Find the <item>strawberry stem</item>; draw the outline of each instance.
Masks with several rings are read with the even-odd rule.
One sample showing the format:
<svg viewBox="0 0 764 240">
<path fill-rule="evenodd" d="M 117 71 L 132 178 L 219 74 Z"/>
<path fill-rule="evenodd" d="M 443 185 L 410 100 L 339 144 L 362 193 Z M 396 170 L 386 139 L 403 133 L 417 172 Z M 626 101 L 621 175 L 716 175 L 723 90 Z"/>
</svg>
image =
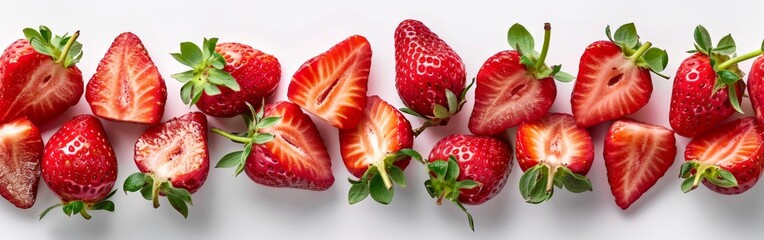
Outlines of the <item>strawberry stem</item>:
<svg viewBox="0 0 764 240">
<path fill-rule="evenodd" d="M 441 118 L 432 118 L 434 119 L 429 119 L 425 122 L 419 127 L 413 130 L 414 136 L 417 137 L 426 129 L 430 127 L 437 126 L 444 120 Z"/>
<path fill-rule="evenodd" d="M 741 55 L 738 56 L 728 60 L 716 66 L 718 70 L 722 70 L 726 69 L 731 66 L 738 63 L 758 56 L 762 54 L 762 49 L 757 49 L 757 50 Z"/>
<path fill-rule="evenodd" d="M 442 201 L 445 197 L 446 195 L 450 194 L 451 190 L 450 188 L 444 188 L 443 190 L 436 201 L 437 206 L 438 205 L 442 205 Z"/>
<path fill-rule="evenodd" d="M 551 192 L 554 185 L 554 178 L 557 171 L 558 167 L 554 167 L 550 166 L 547 164 L 547 165 L 549 168 L 549 174 L 547 175 L 547 179 L 546 192 Z"/>
<path fill-rule="evenodd" d="M 694 177 L 693 184 L 693 189 L 697 187 L 702 179 L 704 178 L 704 173 L 711 165 L 700 163 L 695 175 L 692 177 Z"/>
<path fill-rule="evenodd" d="M 61 54 L 55 62 L 61 64 L 65 64 L 67 55 L 71 49 L 72 46 L 80 34 L 78 29 L 72 36 L 71 36 L 65 45 L 62 51 L 61 50 Z"/>
<path fill-rule="evenodd" d="M 544 39 L 541 52 L 539 57 L 535 65 L 535 69 L 539 69 L 544 66 L 545 58 L 546 58 L 549 47 L 551 35 L 551 24 L 549 23 L 545 23 L 544 26 L 545 35 L 544 33 Z"/>
<path fill-rule="evenodd" d="M 631 55 L 628 57 L 633 63 L 637 63 L 637 62 L 642 55 L 652 46 L 652 43 L 648 41 L 649 42 L 646 42 L 638 49 Z"/>
<path fill-rule="evenodd" d="M 376 165 L 380 175 L 387 190 L 389 190 L 393 187 L 392 182 L 385 166 L 385 163 L 383 159 L 382 161 L 378 161 L 378 162 L 374 164 Z"/>
<path fill-rule="evenodd" d="M 86 208 L 83 208 L 80 212 L 80 213 L 84 219 L 88 220 L 91 219 L 91 215 L 88 214 L 86 210 Z"/>
<path fill-rule="evenodd" d="M 229 133 L 221 129 L 217 128 L 212 128 L 211 131 L 226 138 L 230 139 L 237 142 L 243 143 L 247 143 L 252 141 L 250 138 L 237 136 Z"/>
<path fill-rule="evenodd" d="M 157 179 L 156 178 L 153 182 L 152 191 L 152 198 L 153 206 L 155 209 L 159 207 L 160 206 L 159 201 L 159 192 L 162 181 L 157 181 Z"/>
</svg>

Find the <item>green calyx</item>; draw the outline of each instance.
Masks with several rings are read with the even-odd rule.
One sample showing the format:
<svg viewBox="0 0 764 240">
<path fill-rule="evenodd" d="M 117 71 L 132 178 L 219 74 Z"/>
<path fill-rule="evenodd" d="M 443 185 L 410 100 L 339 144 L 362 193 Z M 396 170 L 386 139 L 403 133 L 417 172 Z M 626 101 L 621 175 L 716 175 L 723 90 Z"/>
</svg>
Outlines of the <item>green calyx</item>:
<svg viewBox="0 0 764 240">
<path fill-rule="evenodd" d="M 106 197 L 95 203 L 91 204 L 87 204 L 82 201 L 71 201 L 66 203 L 62 203 L 56 204 L 48 208 L 42 212 L 39 216 L 40 221 L 43 218 L 52 210 L 59 207 L 62 207 L 63 212 L 68 216 L 79 214 L 85 219 L 88 220 L 92 218 L 87 211 L 90 210 L 104 210 L 110 212 L 114 212 L 115 206 L 113 202 L 108 199 L 115 194 L 116 190 L 112 190 Z"/>
<path fill-rule="evenodd" d="M 40 25 L 39 30 L 28 28 L 22 29 L 25 37 L 36 51 L 40 53 L 51 57 L 56 62 L 67 68 L 79 62 L 83 55 L 82 44 L 76 41 L 79 36 L 79 31 L 77 31 L 72 35 L 65 34 L 62 36 L 53 36 L 52 32 L 48 27 Z"/>
<path fill-rule="evenodd" d="M 569 192 L 578 193 L 588 191 L 592 191 L 592 185 L 589 179 L 583 175 L 575 173 L 565 166 L 560 166 L 552 167 L 547 164 L 542 162 L 524 172 L 520 179 L 519 184 L 520 192 L 526 202 L 536 204 L 544 202 L 550 199 L 553 194 L 553 185 L 562 189 L 564 186 Z"/>
<path fill-rule="evenodd" d="M 397 185 L 401 187 L 406 187 L 407 181 L 403 170 L 393 163 L 406 159 L 410 157 L 421 161 L 421 155 L 412 149 L 403 149 L 397 152 L 388 154 L 382 159 L 370 165 L 367 170 L 358 180 L 348 179 L 351 185 L 348 194 L 348 202 L 352 205 L 360 202 L 370 196 L 377 202 L 386 205 L 391 203 L 394 193 L 393 185 Z"/>
<path fill-rule="evenodd" d="M 605 32 L 609 40 L 619 46 L 626 57 L 638 66 L 649 70 L 659 76 L 667 80 L 669 77 L 661 73 L 667 65 L 669 59 L 666 51 L 652 46 L 650 42 L 641 43 L 634 23 L 629 23 L 621 26 L 612 35 L 609 24 L 606 28 Z"/>
<path fill-rule="evenodd" d="M 190 192 L 183 188 L 177 188 L 173 186 L 169 179 L 156 179 L 156 177 L 151 174 L 146 174 L 138 172 L 130 175 L 125 181 L 123 185 L 124 192 L 136 192 L 140 191 L 141 195 L 147 200 L 152 201 L 154 209 L 160 207 L 159 200 L 159 196 L 162 194 L 166 196 L 172 207 L 180 213 L 184 218 L 188 218 L 188 205 L 193 205 Z"/>
<path fill-rule="evenodd" d="M 462 108 L 466 101 L 466 95 L 469 89 L 471 89 L 475 82 L 474 77 L 469 85 L 462 90 L 458 97 L 454 92 L 446 88 L 445 93 L 448 106 L 444 106 L 437 103 L 434 104 L 432 115 L 425 116 L 409 108 L 403 108 L 399 109 L 401 112 L 409 114 L 416 117 L 426 119 L 423 125 L 413 130 L 415 136 L 420 135 L 425 129 L 439 125 L 444 121 L 448 120 L 451 116 L 456 115 Z"/>
<path fill-rule="evenodd" d="M 508 43 L 511 47 L 519 52 L 521 56 L 520 63 L 526 66 L 526 70 L 533 74 L 536 79 L 542 79 L 550 76 L 562 82 L 571 82 L 576 78 L 571 75 L 561 71 L 561 65 L 555 65 L 550 68 L 544 63 L 548 52 L 551 34 L 551 23 L 544 23 L 544 41 L 542 47 L 541 53 L 536 52 L 534 48 L 535 46 L 534 39 L 524 26 L 517 23 L 510 27 L 507 34 Z"/>
<path fill-rule="evenodd" d="M 450 201 L 460 208 L 467 216 L 468 223 L 471 230 L 474 231 L 474 221 L 472 216 L 458 199 L 462 190 L 470 189 L 481 186 L 480 184 L 472 180 L 457 180 L 460 174 L 460 168 L 456 159 L 452 154 L 447 160 L 437 160 L 425 164 L 431 179 L 426 180 L 424 184 L 429 195 L 433 198 L 437 199 L 435 204 L 441 205 L 443 200 L 445 199 Z"/>
<path fill-rule="evenodd" d="M 259 111 L 255 111 L 254 107 L 247 103 L 247 104 L 250 109 L 251 114 L 241 114 L 247 128 L 246 132 L 242 133 L 229 133 L 217 128 L 212 128 L 212 132 L 227 138 L 235 142 L 244 144 L 244 149 L 241 151 L 237 151 L 229 153 L 222 157 L 215 167 L 218 168 L 229 168 L 236 167 L 234 174 L 234 176 L 238 176 L 244 170 L 247 158 L 251 155 L 253 145 L 261 145 L 269 142 L 276 138 L 272 133 L 262 133 L 260 130 L 271 127 L 278 123 L 281 119 L 281 117 L 270 116 L 266 117 L 264 115 L 264 108 L 265 104 L 263 100 Z"/>
<path fill-rule="evenodd" d="M 735 187 L 738 186 L 738 182 L 733 174 L 727 170 L 723 169 L 718 166 L 699 162 L 692 160 L 684 163 L 680 169 L 680 177 L 685 179 L 681 185 L 681 190 L 686 193 L 697 188 L 701 180 L 705 180 L 717 186 L 725 188 Z"/>
<path fill-rule="evenodd" d="M 223 86 L 235 91 L 239 91 L 240 87 L 234 78 L 227 72 L 223 70 L 226 63 L 224 57 L 215 51 L 218 38 L 205 39 L 201 48 L 195 44 L 190 42 L 184 42 L 180 44 L 180 53 L 172 53 L 171 55 L 179 62 L 193 69 L 172 75 L 172 77 L 184 84 L 181 89 L 181 97 L 184 104 L 194 105 L 204 93 L 211 96 L 221 94 L 219 86 Z"/>
<path fill-rule="evenodd" d="M 726 35 L 718 42 L 715 48 L 709 33 L 702 25 L 698 25 L 694 30 L 695 49 L 686 52 L 691 53 L 701 53 L 709 56 L 711 65 L 716 73 L 716 82 L 712 94 L 727 87 L 729 100 L 733 108 L 742 115 L 743 111 L 738 100 L 738 93 L 735 87 L 745 74 L 738 67 L 738 63 L 761 55 L 764 51 L 764 41 L 760 48 L 751 52 L 737 56 L 736 53 L 736 43 L 730 34 Z"/>
</svg>

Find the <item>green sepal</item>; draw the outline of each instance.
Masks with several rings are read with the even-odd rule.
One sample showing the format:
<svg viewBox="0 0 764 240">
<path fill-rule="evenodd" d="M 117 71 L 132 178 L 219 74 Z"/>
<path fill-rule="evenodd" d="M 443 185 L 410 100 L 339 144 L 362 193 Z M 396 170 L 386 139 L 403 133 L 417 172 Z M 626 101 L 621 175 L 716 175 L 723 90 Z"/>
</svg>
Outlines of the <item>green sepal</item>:
<svg viewBox="0 0 764 240">
<path fill-rule="evenodd" d="M 390 203 L 394 195 L 394 186 L 406 187 L 407 183 L 404 171 L 393 163 L 410 157 L 414 158 L 418 161 L 424 161 L 419 153 L 412 149 L 403 149 L 394 153 L 390 153 L 383 159 L 369 166 L 367 170 L 358 180 L 348 179 L 351 184 L 348 194 L 348 201 L 351 205 L 362 201 L 370 195 L 376 202 L 386 205 Z M 390 184 L 389 186 L 385 183 L 387 180 Z"/>
<path fill-rule="evenodd" d="M 462 190 L 475 188 L 480 186 L 481 184 L 471 179 L 467 179 L 459 181 L 457 180 L 461 172 L 458 162 L 455 156 L 451 155 L 447 160 L 435 160 L 426 164 L 430 177 L 429 179 L 424 182 L 425 189 L 431 197 L 437 199 L 436 204 L 440 205 L 443 199 L 446 199 L 450 201 L 460 208 L 467 216 L 469 226 L 472 231 L 474 231 L 474 221 L 472 216 L 459 200 Z"/>
<path fill-rule="evenodd" d="M 519 181 L 521 194 L 528 203 L 536 204 L 548 201 L 553 195 L 553 187 L 564 188 L 573 193 L 579 193 L 587 191 L 592 191 L 592 185 L 590 180 L 583 175 L 575 173 L 565 166 L 558 166 L 554 169 L 550 168 L 546 163 L 540 163 L 524 172 Z M 552 176 L 549 174 L 555 174 Z"/>
<path fill-rule="evenodd" d="M 67 68 L 77 63 L 81 60 L 83 53 L 82 48 L 82 44 L 76 41 L 79 36 L 79 30 L 70 36 L 67 33 L 62 36 L 52 34 L 52 32 L 48 27 L 41 25 L 38 30 L 31 28 L 22 29 L 25 37 L 30 43 L 30 44 L 38 53 L 49 56 L 56 62 Z"/>
<path fill-rule="evenodd" d="M 544 42 L 541 53 L 536 52 L 535 49 L 534 39 L 523 25 L 517 24 L 512 25 L 508 31 L 508 42 L 511 47 L 520 53 L 520 64 L 524 65 L 526 70 L 532 74 L 537 79 L 543 79 L 551 76 L 552 77 L 562 82 L 569 82 L 574 80 L 573 76 L 567 73 L 560 71 L 560 65 L 556 65 L 551 68 L 544 63 L 549 46 L 549 45 L 551 27 L 547 22 L 544 27 L 545 29 Z"/>
<path fill-rule="evenodd" d="M 276 138 L 272 133 L 264 132 L 261 130 L 273 127 L 281 121 L 281 116 L 264 116 L 264 99 L 260 106 L 260 109 L 256 111 L 252 105 L 247 103 L 250 110 L 250 114 L 242 114 L 242 118 L 247 129 L 245 133 L 233 133 L 227 132 L 218 128 L 212 128 L 212 132 L 229 139 L 235 142 L 244 144 L 243 150 L 229 153 L 223 156 L 220 161 L 216 164 L 216 168 L 235 168 L 234 172 L 234 176 L 238 176 L 244 171 L 247 160 L 250 156 L 255 145 L 262 145 L 272 141 Z"/>
<path fill-rule="evenodd" d="M 608 25 L 606 28 L 606 34 L 609 40 L 619 46 L 626 57 L 627 57 L 638 66 L 644 69 L 648 69 L 657 75 L 665 79 L 669 78 L 668 76 L 661 73 L 667 65 L 669 59 L 666 51 L 652 46 L 651 42 L 645 42 L 644 44 L 641 42 L 634 23 L 628 23 L 619 27 L 616 31 L 614 36 L 610 36 L 610 29 Z"/>
<path fill-rule="evenodd" d="M 188 215 L 188 207 L 185 205 L 193 205 L 190 192 L 186 189 L 182 188 L 177 188 L 173 186 L 169 179 L 155 179 L 152 174 L 138 173 L 134 173 L 129 176 L 124 183 L 125 191 L 128 192 L 135 192 L 140 191 L 143 198 L 153 202 L 154 208 L 158 208 L 160 195 L 165 195 L 172 206 L 186 219 Z"/>
<path fill-rule="evenodd" d="M 518 23 L 514 23 L 509 29 L 507 35 L 507 39 L 510 46 L 514 49 L 520 52 L 522 56 L 534 57 L 532 56 L 535 55 L 534 44 L 534 40 L 532 36 L 525 27 Z"/>
<path fill-rule="evenodd" d="M 736 44 L 733 38 L 732 38 L 731 34 L 729 34 L 725 36 L 718 42 L 717 47 L 713 49 L 713 53 L 715 53 L 723 55 L 731 55 L 735 54 L 736 50 Z"/>
<path fill-rule="evenodd" d="M 211 96 L 216 95 L 221 93 L 220 86 L 226 87 L 234 91 L 239 91 L 240 87 L 234 78 L 227 72 L 222 70 L 225 66 L 225 59 L 218 53 L 214 51 L 218 38 L 205 39 L 201 47 L 191 42 L 182 42 L 180 45 L 180 53 L 171 53 L 172 57 L 182 64 L 192 68 L 191 70 L 171 75 L 172 77 L 185 84 L 181 89 L 181 98 L 184 104 L 193 105 L 199 100 L 204 93 Z"/>
<path fill-rule="evenodd" d="M 706 28 L 701 25 L 697 25 L 694 31 L 694 38 L 695 42 L 696 50 L 707 55 L 711 53 L 712 51 L 712 41 L 710 35 L 706 29 Z"/>
<path fill-rule="evenodd" d="M 115 206 L 113 202 L 109 200 L 116 192 L 116 190 L 112 190 L 110 193 L 97 202 L 91 204 L 87 204 L 82 201 L 77 200 L 64 203 L 59 203 L 52 206 L 43 211 L 39 216 L 39 221 L 43 218 L 52 210 L 56 208 L 61 207 L 65 215 L 69 216 L 79 214 L 85 219 L 88 220 L 92 217 L 86 212 L 89 210 L 102 210 L 110 212 L 114 212 Z"/>
<path fill-rule="evenodd" d="M 636 30 L 634 23 L 628 23 L 619 27 L 615 32 L 613 36 L 614 42 L 626 47 L 631 48 L 636 48 L 639 43 L 639 37 Z"/>
<path fill-rule="evenodd" d="M 681 185 L 681 190 L 686 193 L 697 188 L 697 187 L 701 181 L 705 180 L 710 183 L 719 187 L 725 188 L 729 188 L 738 186 L 738 182 L 733 174 L 727 170 L 715 165 L 703 163 L 694 160 L 686 162 L 681 166 L 680 173 L 680 177 L 685 179 Z"/>
<path fill-rule="evenodd" d="M 446 102 L 446 106 L 435 103 L 433 106 L 433 112 L 429 115 L 418 113 L 408 108 L 401 108 L 400 111 L 417 117 L 426 119 L 422 126 L 414 130 L 414 135 L 417 136 L 423 132 L 427 128 L 440 125 L 443 122 L 448 120 L 452 116 L 457 114 L 463 107 L 466 102 L 466 95 L 468 91 L 475 83 L 475 79 L 473 78 L 469 85 L 464 88 L 458 96 L 454 92 L 447 88 L 445 90 Z"/>
</svg>

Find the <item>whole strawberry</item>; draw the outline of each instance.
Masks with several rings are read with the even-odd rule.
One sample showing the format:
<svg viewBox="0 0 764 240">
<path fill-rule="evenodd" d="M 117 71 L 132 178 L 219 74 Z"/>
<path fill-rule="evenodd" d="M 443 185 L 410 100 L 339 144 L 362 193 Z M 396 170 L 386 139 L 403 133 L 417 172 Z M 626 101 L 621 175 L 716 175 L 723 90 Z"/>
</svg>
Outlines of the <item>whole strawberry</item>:
<svg viewBox="0 0 764 240">
<path fill-rule="evenodd" d="M 140 172 L 131 174 L 124 182 L 123 187 L 125 193 L 139 191 L 146 200 L 152 201 L 154 208 L 159 208 L 159 195 L 165 196 L 173 208 L 186 218 L 188 214 L 188 205 L 193 205 L 191 194 L 199 190 L 206 180 L 209 172 L 209 153 L 207 145 L 207 121 L 205 115 L 199 112 L 191 112 L 158 125 L 148 128 L 135 143 L 134 154 L 134 160 Z"/>
<path fill-rule="evenodd" d="M 276 58 L 246 45 L 238 43 L 225 43 L 217 44 L 218 38 L 204 39 L 201 48 L 190 42 L 184 42 L 180 44 L 181 52 L 171 54 L 176 60 L 193 69 L 171 76 L 184 84 L 181 89 L 181 98 L 185 104 L 195 105 L 205 114 L 217 117 L 233 117 L 248 112 L 247 104 L 257 106 L 274 92 L 279 82 L 281 74 L 281 66 Z"/>
<path fill-rule="evenodd" d="M 748 92 L 755 115 L 757 120 L 760 124 L 764 124 L 764 56 L 759 56 L 754 62 L 751 67 L 748 78 L 747 83 Z M 764 49 L 764 43 L 763 46 Z"/>
<path fill-rule="evenodd" d="M 40 220 L 51 210 L 57 207 L 62 207 L 65 214 L 69 216 L 73 214 L 81 214 L 86 220 L 91 218 L 87 210 L 99 210 L 114 211 L 114 204 L 107 199 L 114 194 L 113 188 L 117 175 L 117 159 L 100 121 L 92 115 L 80 115 L 74 117 L 65 123 L 50 139 L 45 147 L 42 163 L 42 176 L 49 188 L 61 199 L 61 203 L 55 205 L 47 209 L 40 215 Z"/>
<path fill-rule="evenodd" d="M 610 26 L 606 27 L 605 31 L 609 41 L 597 41 L 589 45 L 581 57 L 578 75 L 571 98 L 572 111 L 578 125 L 582 127 L 590 127 L 602 122 L 619 118 L 634 113 L 646 105 L 650 98 L 653 88 L 650 71 L 668 80 L 668 77 L 659 73 L 665 69 L 668 62 L 668 56 L 665 50 L 653 47 L 650 42 L 641 43 L 634 23 L 629 23 L 618 28 L 611 37 Z"/>
<path fill-rule="evenodd" d="M 534 40 L 530 33 L 520 24 L 515 24 L 511 26 L 508 32 L 509 45 L 516 50 L 505 50 L 494 55 L 485 62 L 478 73 L 475 94 L 475 105 L 468 126 L 472 133 L 478 135 L 495 135 L 508 128 L 516 126 L 522 122 L 535 120 L 544 116 L 550 109 L 557 95 L 554 79 L 564 82 L 571 82 L 574 76 L 560 71 L 561 65 L 549 67 L 544 62 L 548 51 L 551 32 L 551 25 L 547 22 L 544 27 L 545 32 L 543 46 L 540 54 L 534 50 Z"/>
<path fill-rule="evenodd" d="M 459 56 L 441 39 L 420 21 L 408 19 L 401 22 L 395 30 L 396 88 L 401 99 L 407 107 L 401 111 L 425 119 L 424 125 L 413 132 L 418 135 L 428 127 L 447 124 L 449 118 L 459 112 L 465 101 L 466 92 L 469 87 L 465 88 L 466 77 L 464 64 Z"/>
<path fill-rule="evenodd" d="M 39 31 L 31 28 L 24 29 L 25 39 L 17 40 L 6 49 L 0 57 L 0 123 L 10 121 L 22 116 L 25 116 L 35 124 L 43 124 L 58 116 L 78 102 L 83 93 L 83 85 L 82 74 L 75 64 L 82 58 L 82 45 L 76 41 L 79 35 L 79 31 L 70 36 L 66 34 L 54 37 L 50 29 L 44 26 L 40 26 Z"/>
<path fill-rule="evenodd" d="M 735 56 L 736 47 L 733 39 L 730 34 L 722 38 L 717 45 L 713 47 L 708 31 L 700 25 L 695 28 L 695 50 L 689 51 L 694 54 L 683 61 L 677 71 L 674 81 L 671 99 L 669 117 L 670 125 L 677 134 L 687 137 L 693 137 L 710 129 L 725 120 L 736 111 L 742 113 L 740 102 L 744 93 L 745 85 L 744 81 L 739 81 L 743 75 L 737 64 L 742 61 L 761 55 L 762 48 L 730 59 L 730 55 Z"/>
</svg>

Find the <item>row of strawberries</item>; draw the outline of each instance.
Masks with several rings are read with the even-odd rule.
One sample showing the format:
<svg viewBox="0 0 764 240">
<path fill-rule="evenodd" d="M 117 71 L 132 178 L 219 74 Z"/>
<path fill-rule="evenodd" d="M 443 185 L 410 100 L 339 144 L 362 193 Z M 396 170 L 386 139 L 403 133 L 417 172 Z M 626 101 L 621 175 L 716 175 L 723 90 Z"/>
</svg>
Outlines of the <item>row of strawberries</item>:
<svg viewBox="0 0 764 240">
<path fill-rule="evenodd" d="M 606 27 L 607 40 L 591 43 L 582 56 L 577 78 L 561 71 L 561 65 L 548 66 L 545 62 L 551 38 L 551 25 L 545 24 L 541 53 L 536 51 L 533 37 L 521 24 L 512 25 L 507 34 L 511 49 L 494 54 L 484 64 L 476 76 L 475 104 L 468 126 L 473 135 L 451 135 L 439 141 L 426 159 L 412 149 L 415 137 L 428 128 L 447 124 L 450 117 L 461 111 L 468 88 L 463 61 L 444 41 L 418 20 L 405 20 L 395 30 L 396 89 L 406 107 L 399 110 L 377 96 L 366 96 L 371 63 L 371 45 L 363 36 L 352 36 L 303 64 L 294 74 L 286 95 L 291 102 L 264 103 L 280 84 L 281 68 L 277 58 L 240 43 L 217 43 L 217 38 L 205 39 L 201 46 L 185 41 L 173 58 L 192 69 L 171 76 L 183 84 L 180 95 L 185 104 L 196 105 L 199 110 L 161 123 L 167 96 L 165 83 L 137 35 L 125 32 L 115 39 L 84 91 L 94 115 L 108 120 L 151 125 L 136 142 L 134 160 L 141 172 L 130 175 L 123 184 L 124 192 L 138 192 L 158 208 L 160 196 L 166 196 L 170 204 L 186 217 L 192 194 L 204 184 L 209 170 L 206 115 L 217 117 L 241 116 L 247 128 L 233 133 L 214 127 L 210 131 L 244 146 L 242 150 L 223 155 L 216 168 L 235 168 L 234 175 L 244 172 L 255 182 L 269 186 L 324 191 L 334 184 L 330 157 L 313 121 L 303 109 L 339 129 L 340 150 L 346 168 L 358 179 L 350 179 L 349 201 L 352 205 L 369 197 L 383 205 L 392 202 L 394 185 L 407 186 L 404 170 L 412 159 L 424 165 L 430 179 L 423 184 L 439 205 L 445 198 L 464 210 L 473 229 L 473 221 L 463 204 L 482 204 L 502 191 L 512 166 L 512 145 L 495 137 L 510 128 L 517 127 L 515 152 L 523 174 L 518 185 L 526 202 L 539 204 L 551 198 L 555 186 L 574 192 L 592 191 L 591 183 L 586 177 L 594 158 L 592 140 L 586 128 L 615 119 L 605 139 L 604 157 L 610 185 L 618 206 L 626 209 L 659 180 L 673 163 L 676 151 L 674 132 L 693 139 L 687 146 L 680 176 L 685 179 L 681 189 L 688 192 L 702 182 L 712 189 L 725 194 L 741 193 L 752 187 L 761 174 L 764 130 L 751 117 L 716 126 L 739 110 L 745 86 L 736 63 L 761 55 L 762 49 L 735 57 L 735 42 L 728 34 L 713 48 L 708 32 L 701 25 L 695 30 L 695 53 L 683 62 L 675 76 L 670 115 L 671 129 L 623 118 L 647 105 L 652 91 L 651 71 L 660 77 L 669 60 L 666 51 L 641 42 L 633 24 L 622 25 L 613 33 Z M 60 206 L 67 215 L 78 214 L 90 219 L 88 210 L 115 210 L 110 198 L 117 173 L 116 157 L 100 121 L 92 115 L 76 116 L 64 124 L 44 146 L 38 127 L 77 103 L 84 89 L 81 71 L 75 65 L 82 56 L 82 45 L 75 41 L 80 34 L 55 36 L 44 25 L 39 30 L 24 29 L 25 38 L 15 42 L 0 56 L 0 169 L 0 193 L 18 208 L 30 208 L 35 202 L 39 175 L 62 201 L 44 212 Z M 757 117 L 764 121 L 764 112 L 758 109 L 763 98 L 764 62 L 761 57 L 753 66 L 748 82 L 749 92 Z M 554 79 L 564 82 L 576 80 L 571 100 L 573 114 L 548 113 L 557 94 Z M 402 112 L 424 119 L 421 127 L 414 129 Z"/>
</svg>

